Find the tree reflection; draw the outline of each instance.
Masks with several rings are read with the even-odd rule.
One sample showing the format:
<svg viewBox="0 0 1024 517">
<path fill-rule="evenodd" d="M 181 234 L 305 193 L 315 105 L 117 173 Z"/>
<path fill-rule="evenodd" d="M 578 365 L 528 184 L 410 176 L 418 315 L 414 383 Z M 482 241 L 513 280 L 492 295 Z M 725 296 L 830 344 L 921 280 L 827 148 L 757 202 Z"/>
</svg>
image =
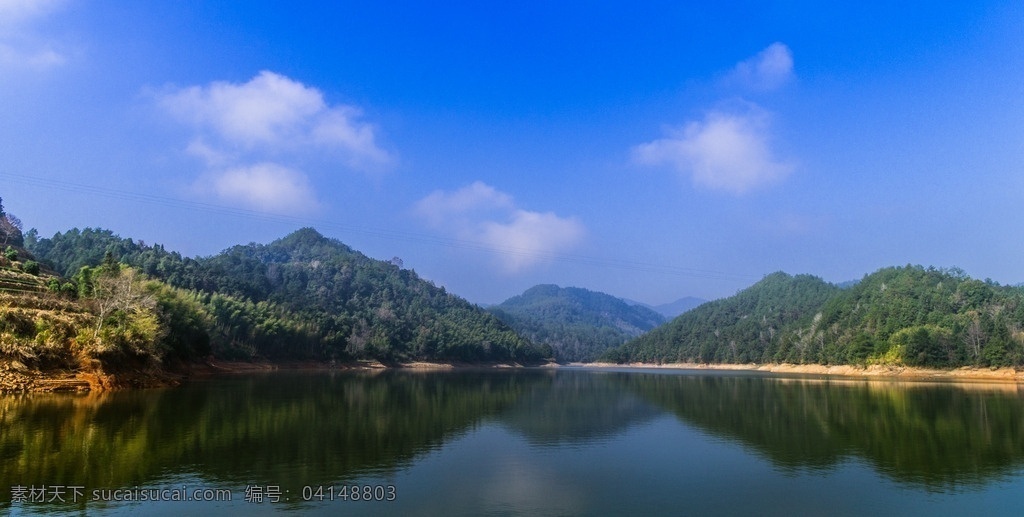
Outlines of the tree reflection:
<svg viewBox="0 0 1024 517">
<path fill-rule="evenodd" d="M 541 446 L 557 446 L 566 444 L 581 445 L 608 439 L 625 432 L 631 427 L 645 423 L 663 412 L 659 408 L 628 392 L 623 392 L 618 384 L 611 382 L 601 374 L 587 371 L 563 371 L 551 376 L 551 382 L 530 384 L 516 403 L 502 413 L 500 420 L 504 425 L 525 437 L 531 444 Z"/>
<path fill-rule="evenodd" d="M 368 473 L 387 475 L 421 454 L 468 430 L 483 418 L 510 406 L 535 379 L 493 373 L 427 374 L 384 373 L 370 374 L 312 372 L 297 374 L 280 373 L 195 383 L 177 389 L 70 396 L 60 394 L 0 397 L 0 484 L 4 486 L 79 485 L 89 488 L 113 488 L 145 486 L 177 476 L 192 475 L 218 483 L 276 485 L 297 495 L 303 486 L 342 483 Z M 11 492 L 0 493 L 0 501 L 10 502 Z"/>
<path fill-rule="evenodd" d="M 746 376 L 680 375 L 620 375 L 616 380 L 647 400 L 672 412 L 685 422 L 720 437 L 738 440 L 783 470 L 829 469 L 850 458 L 860 458 L 894 480 L 934 490 L 955 490 L 985 484 L 1019 471 L 1024 463 L 1024 392 L 1016 385 L 929 384 L 870 381 L 791 379 Z"/>
<path fill-rule="evenodd" d="M 854 459 L 899 482 L 934 491 L 969 490 L 1018 473 L 1024 465 L 1024 398 L 1017 384 L 994 388 L 969 385 L 791 379 L 735 374 L 662 374 L 537 370 L 440 372 L 324 372 L 278 373 L 202 381 L 173 389 L 84 395 L 25 395 L 0 397 L 0 509 L 10 508 L 11 486 L 78 485 L 91 489 L 162 486 L 184 479 L 218 486 L 277 485 L 286 493 L 300 494 L 302 487 L 389 478 L 430 452 L 481 426 L 496 423 L 519 434 L 533 447 L 609 445 L 667 410 L 690 426 L 743 445 L 785 472 L 827 471 Z M 594 469 L 615 469 L 616 465 L 595 465 Z M 41 512 L 56 508 L 40 504 Z"/>
</svg>

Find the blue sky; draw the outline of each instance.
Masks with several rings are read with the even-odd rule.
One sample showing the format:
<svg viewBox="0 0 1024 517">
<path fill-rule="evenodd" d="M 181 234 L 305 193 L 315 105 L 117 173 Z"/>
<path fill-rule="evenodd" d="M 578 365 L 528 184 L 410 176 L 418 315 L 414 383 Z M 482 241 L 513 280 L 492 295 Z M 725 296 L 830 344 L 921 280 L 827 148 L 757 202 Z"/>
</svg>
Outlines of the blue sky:
<svg viewBox="0 0 1024 517">
<path fill-rule="evenodd" d="M 305 225 L 378 258 L 400 257 L 421 275 L 477 303 L 497 303 L 539 282 L 584 287 L 654 304 L 689 296 L 715 298 L 732 294 L 771 272 L 810 273 L 834 282 L 855 279 L 882 267 L 909 263 L 962 268 L 973 276 L 1014 284 L 1024 281 L 1024 217 L 1024 7 L 1020 2 L 859 3 L 843 7 L 820 2 L 545 2 L 416 4 L 400 2 L 127 2 L 88 0 L 0 0 L 0 192 L 6 208 L 45 236 L 74 227 L 97 226 L 190 255 L 211 255 L 237 243 L 268 242 Z"/>
</svg>

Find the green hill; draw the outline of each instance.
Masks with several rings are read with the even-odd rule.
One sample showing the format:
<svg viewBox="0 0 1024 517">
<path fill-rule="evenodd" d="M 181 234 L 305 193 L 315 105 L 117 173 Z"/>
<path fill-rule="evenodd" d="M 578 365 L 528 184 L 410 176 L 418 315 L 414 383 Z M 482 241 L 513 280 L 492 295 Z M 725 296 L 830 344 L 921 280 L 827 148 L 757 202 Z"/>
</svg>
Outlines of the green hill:
<svg viewBox="0 0 1024 517">
<path fill-rule="evenodd" d="M 364 358 L 385 361 L 424 360 L 450 360 L 474 362 L 537 361 L 551 354 L 530 344 L 489 313 L 388 262 L 371 259 L 336 240 L 328 239 L 308 227 L 271 243 L 234 246 L 215 256 L 195 259 L 129 239 L 123 239 L 104 229 L 76 229 L 45 239 L 29 231 L 25 243 L 44 263 L 70 277 L 82 268 L 102 263 L 104 256 L 117 257 L 123 263 L 190 295 L 194 304 L 182 313 L 181 331 L 193 338 L 208 339 L 214 354 L 221 357 L 350 361 Z"/>
<path fill-rule="evenodd" d="M 732 297 L 707 303 L 605 355 L 603 359 L 621 362 L 782 362 L 832 364 L 887 364 L 936 367 L 983 366 L 1024 366 L 1024 289 L 971 279 L 958 269 L 946 270 L 909 266 L 882 269 L 843 289 L 811 276 L 776 273 Z"/>
<path fill-rule="evenodd" d="M 708 302 L 679 316 L 673 320 L 605 355 L 604 359 L 620 362 L 764 362 L 772 360 L 781 331 L 804 319 L 839 289 L 816 277 L 805 275 L 791 276 L 784 273 L 774 273 L 732 297 Z"/>
<path fill-rule="evenodd" d="M 664 318 L 654 311 L 645 307 L 633 305 L 613 296 L 580 288 L 562 288 L 555 285 L 539 285 L 488 309 L 520 334 L 532 341 L 550 346 L 559 361 L 592 361 L 604 352 L 648 331 L 664 322 Z"/>
<path fill-rule="evenodd" d="M 1018 366 L 1024 363 L 1024 289 L 971 278 L 958 269 L 944 270 L 914 266 L 886 268 L 865 277 L 855 285 L 840 292 L 820 308 L 820 320 L 796 330 L 802 333 L 802 339 L 789 339 L 790 349 L 781 351 L 785 356 L 818 362 L 899 362 L 910 365 L 944 367 L 967 365 L 992 366 Z"/>
</svg>

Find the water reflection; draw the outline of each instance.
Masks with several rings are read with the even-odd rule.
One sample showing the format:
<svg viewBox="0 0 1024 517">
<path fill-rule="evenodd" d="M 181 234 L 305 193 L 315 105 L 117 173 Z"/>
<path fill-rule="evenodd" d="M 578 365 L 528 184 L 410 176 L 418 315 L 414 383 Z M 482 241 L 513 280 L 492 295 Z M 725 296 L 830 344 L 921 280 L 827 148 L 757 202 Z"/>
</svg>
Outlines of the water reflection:
<svg viewBox="0 0 1024 517">
<path fill-rule="evenodd" d="M 625 432 L 630 428 L 647 422 L 661 414 L 662 410 L 631 393 L 622 391 L 621 386 L 594 372 L 569 370 L 551 376 L 550 382 L 532 384 L 524 389 L 518 402 L 500 414 L 500 420 L 505 426 L 526 438 L 531 444 L 541 446 L 586 445 L 607 440 Z"/>
<path fill-rule="evenodd" d="M 510 406 L 534 380 L 528 377 L 465 372 L 455 375 L 356 374 L 315 372 L 307 374 L 271 374 L 196 383 L 178 389 L 79 396 L 10 396 L 0 398 L 0 457 L 4 466 L 0 474 L 0 501 L 10 502 L 12 485 L 78 485 L 95 488 L 146 486 L 181 473 L 193 473 L 212 482 L 232 485 L 273 484 L 298 495 L 303 486 L 344 482 L 369 473 L 387 473 L 406 465 L 412 458 L 473 427 L 482 418 Z"/>
<path fill-rule="evenodd" d="M 385 480 L 449 443 L 495 425 L 523 438 L 528 446 L 516 468 L 537 470 L 530 451 L 629 445 L 628 438 L 667 412 L 686 425 L 754 452 L 785 473 L 829 471 L 856 459 L 906 486 L 936 491 L 971 489 L 1020 473 L 1024 465 L 1024 396 L 1015 384 L 992 389 L 968 385 L 931 385 L 902 383 L 794 380 L 745 375 L 627 373 L 562 370 L 492 371 L 425 372 L 386 372 L 371 374 L 348 372 L 277 373 L 198 382 L 174 389 L 92 395 L 25 395 L 0 397 L 0 510 L 10 507 L 11 485 L 82 485 L 91 489 L 162 485 L 181 478 L 200 479 L 219 486 L 276 485 L 296 495 L 305 485 L 338 484 L 374 477 Z M 473 459 L 462 465 L 470 482 L 495 473 L 473 473 Z M 594 464 L 593 471 L 614 471 L 619 465 Z M 644 443 L 648 449 L 669 448 L 667 443 Z M 614 461 L 631 461 L 625 454 Z M 655 468 L 649 464 L 629 468 Z"/>
<path fill-rule="evenodd" d="M 944 491 L 979 486 L 1020 471 L 1024 462 L 1024 394 L 1017 385 L 932 384 L 867 381 L 786 379 L 749 376 L 673 375 L 619 375 L 616 380 L 627 389 L 677 415 L 683 421 L 715 435 L 737 441 L 749 447 L 781 469 L 791 471 L 829 469 L 850 458 L 860 458 L 898 482 Z"/>
</svg>

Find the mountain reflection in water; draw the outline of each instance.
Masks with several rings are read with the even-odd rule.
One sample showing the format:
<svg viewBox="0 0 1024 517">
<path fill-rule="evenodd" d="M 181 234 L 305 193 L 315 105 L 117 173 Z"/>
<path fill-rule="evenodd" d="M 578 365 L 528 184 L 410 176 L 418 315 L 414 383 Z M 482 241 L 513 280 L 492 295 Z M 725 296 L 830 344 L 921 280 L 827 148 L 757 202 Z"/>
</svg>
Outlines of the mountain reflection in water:
<svg viewBox="0 0 1024 517">
<path fill-rule="evenodd" d="M 737 444 L 767 461 L 783 475 L 832 470 L 856 460 L 902 485 L 931 492 L 973 490 L 1020 474 L 1024 465 L 1024 398 L 1018 385 L 936 384 L 794 378 L 690 372 L 659 373 L 538 369 L 534 370 L 467 370 L 436 372 L 282 372 L 199 381 L 174 389 L 82 395 L 7 395 L 0 398 L 0 509 L 11 508 L 11 486 L 54 485 L 106 488 L 161 485 L 184 476 L 217 486 L 276 485 L 296 495 L 306 486 L 355 482 L 368 476 L 390 479 L 452 443 L 489 425 L 502 427 L 539 450 L 606 446 L 671 415 L 683 425 L 727 443 Z M 616 465 L 594 464 L 594 471 L 616 469 Z M 669 444 L 649 443 L 654 450 Z"/>
<path fill-rule="evenodd" d="M 849 458 L 860 458 L 896 481 L 941 490 L 982 484 L 1020 470 L 1024 462 L 1024 391 L 1016 384 L 970 384 L 777 378 L 755 376 L 671 375 L 624 375 L 618 378 L 624 389 L 671 412 L 690 425 L 717 436 L 734 440 L 751 448 L 783 470 L 802 469 L 828 469 Z"/>
</svg>

